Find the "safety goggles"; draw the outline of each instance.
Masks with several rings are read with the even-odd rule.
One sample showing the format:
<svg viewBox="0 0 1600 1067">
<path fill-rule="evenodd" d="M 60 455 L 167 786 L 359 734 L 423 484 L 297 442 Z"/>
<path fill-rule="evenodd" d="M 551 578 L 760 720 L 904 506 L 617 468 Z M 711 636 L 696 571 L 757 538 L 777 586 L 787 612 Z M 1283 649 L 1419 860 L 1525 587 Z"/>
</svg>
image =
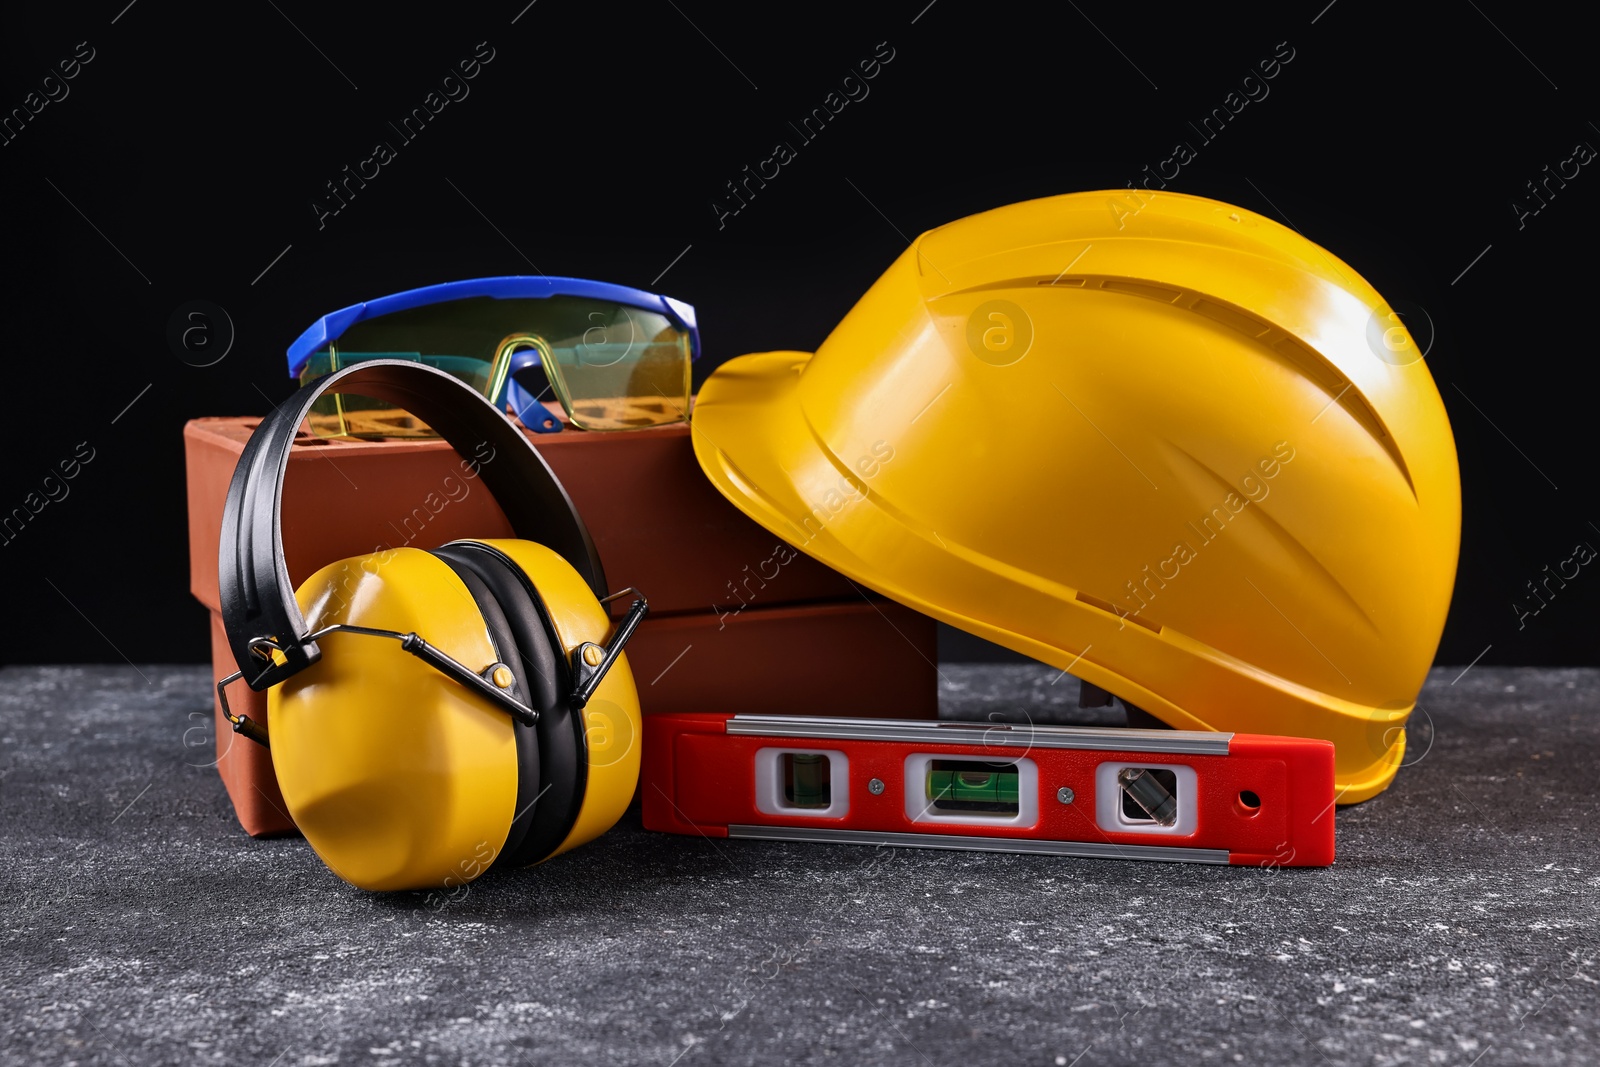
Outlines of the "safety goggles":
<svg viewBox="0 0 1600 1067">
<path fill-rule="evenodd" d="M 694 307 L 674 299 L 604 282 L 545 276 L 508 276 L 466 280 L 406 291 L 341 309 L 315 322 L 288 349 L 289 373 L 304 385 L 350 365 L 373 359 L 402 359 L 424 363 L 459 378 L 537 433 L 560 432 L 562 423 L 543 402 L 552 393 L 573 425 L 585 430 L 622 430 L 688 421 L 692 362 L 701 352 Z M 385 402 L 339 393 L 319 399 L 307 421 L 320 436 L 389 437 L 434 436 L 425 424 Z"/>
</svg>

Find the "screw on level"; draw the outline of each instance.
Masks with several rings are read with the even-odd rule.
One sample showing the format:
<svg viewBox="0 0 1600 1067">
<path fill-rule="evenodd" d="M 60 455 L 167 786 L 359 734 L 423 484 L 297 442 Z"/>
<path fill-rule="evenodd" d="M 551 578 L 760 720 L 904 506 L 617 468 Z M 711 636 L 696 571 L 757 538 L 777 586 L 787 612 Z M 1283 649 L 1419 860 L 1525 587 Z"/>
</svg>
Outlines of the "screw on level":
<svg viewBox="0 0 1600 1067">
<path fill-rule="evenodd" d="M 1069 787 L 1064 786 L 1059 788 L 1056 795 L 1059 802 L 1063 804 L 1070 804 L 1074 801 L 1075 797 L 1074 791 Z"/>
<path fill-rule="evenodd" d="M 885 790 L 885 784 L 881 779 L 873 778 L 868 782 L 868 789 L 871 794 L 876 795 L 881 795 Z"/>
</svg>

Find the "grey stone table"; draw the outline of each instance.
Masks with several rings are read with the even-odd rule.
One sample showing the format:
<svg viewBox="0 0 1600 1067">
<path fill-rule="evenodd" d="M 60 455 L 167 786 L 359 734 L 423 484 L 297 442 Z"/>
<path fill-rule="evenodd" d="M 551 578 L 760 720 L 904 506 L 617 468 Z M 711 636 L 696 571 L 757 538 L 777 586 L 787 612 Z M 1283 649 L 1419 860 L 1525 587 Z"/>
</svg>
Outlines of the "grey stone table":
<svg viewBox="0 0 1600 1067">
<path fill-rule="evenodd" d="M 1570 1064 L 1600 1059 L 1598 776 L 1600 772 L 1600 671 L 1472 669 L 1434 672 L 1408 766 L 1386 794 L 1337 815 L 1339 860 L 1332 869 L 1285 871 L 679 838 L 643 832 L 633 814 L 610 836 L 542 868 L 488 877 L 440 908 L 420 894 L 374 896 L 339 883 L 299 839 L 251 840 L 238 829 L 206 752 L 211 678 L 203 667 L 119 667 L 0 670 L 0 1063 L 443 1064 L 873 1062 L 933 1065 L 1163 1063 Z M 1072 705 L 1072 687 L 1041 667 L 944 665 L 944 715 L 967 716 L 1024 706 L 1042 720 Z"/>
</svg>

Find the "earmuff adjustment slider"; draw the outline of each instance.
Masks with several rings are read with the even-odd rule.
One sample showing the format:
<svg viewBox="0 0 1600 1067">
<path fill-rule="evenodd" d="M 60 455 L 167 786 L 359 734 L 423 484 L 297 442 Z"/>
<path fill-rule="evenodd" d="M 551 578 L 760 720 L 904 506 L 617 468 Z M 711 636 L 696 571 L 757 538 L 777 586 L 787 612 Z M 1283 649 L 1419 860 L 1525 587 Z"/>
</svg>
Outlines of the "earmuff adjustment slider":
<svg viewBox="0 0 1600 1067">
<path fill-rule="evenodd" d="M 218 682 L 216 687 L 219 704 L 224 717 L 231 725 L 235 732 L 262 746 L 270 749 L 269 736 L 265 726 L 252 720 L 248 715 L 237 715 L 232 712 L 226 696 L 225 687 L 233 682 L 243 678 L 243 671 L 237 671 Z M 268 669 L 273 665 L 269 662 Z"/>
<path fill-rule="evenodd" d="M 400 639 L 402 649 L 442 672 L 475 689 L 493 701 L 520 723 L 530 727 L 538 723 L 539 713 L 518 701 L 507 691 L 497 686 L 494 681 L 477 673 L 428 643 L 415 632 L 391 635 Z"/>
<path fill-rule="evenodd" d="M 429 643 L 415 632 L 400 632 L 346 624 L 334 624 L 303 636 L 296 642 L 300 645 L 312 644 L 331 633 L 347 633 L 398 640 L 403 650 L 422 660 L 430 666 L 482 694 L 525 726 L 535 726 L 539 713 L 523 704 L 497 682 L 496 671 L 506 669 L 506 665 L 498 662 L 491 664 L 481 675 Z M 245 716 L 236 716 L 229 709 L 224 687 L 244 676 L 241 670 L 220 681 L 216 687 L 224 716 L 238 732 L 264 746 L 268 745 L 266 728 Z M 273 669 L 272 651 L 284 651 L 274 638 L 254 638 L 249 645 L 251 651 L 267 659 L 265 670 Z M 600 673 L 610 664 L 608 660 L 601 664 Z"/>
<path fill-rule="evenodd" d="M 604 605 L 629 595 L 635 598 L 627 613 L 603 646 L 593 642 L 584 642 L 574 649 L 571 657 L 574 685 L 569 705 L 575 710 L 582 710 L 588 703 L 648 610 L 647 600 L 636 588 L 629 587 L 603 598 L 600 602 Z"/>
</svg>

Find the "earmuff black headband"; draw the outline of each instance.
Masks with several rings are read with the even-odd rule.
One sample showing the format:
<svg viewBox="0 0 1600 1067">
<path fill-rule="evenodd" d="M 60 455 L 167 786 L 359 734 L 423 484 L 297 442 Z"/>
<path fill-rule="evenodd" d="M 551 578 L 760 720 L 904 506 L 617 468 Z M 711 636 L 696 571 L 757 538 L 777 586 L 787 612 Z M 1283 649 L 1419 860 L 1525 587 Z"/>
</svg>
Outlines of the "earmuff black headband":
<svg viewBox="0 0 1600 1067">
<path fill-rule="evenodd" d="M 519 538 L 542 543 L 569 561 L 600 599 L 608 594 L 597 550 L 572 501 L 541 456 L 518 429 L 489 402 L 459 379 L 421 364 L 396 360 L 373 360 L 337 371 L 301 389 L 263 419 L 244 449 L 229 486 L 222 521 L 219 556 L 219 586 L 223 626 L 236 663 L 252 690 L 264 690 L 317 661 L 322 653 L 315 642 L 299 643 L 307 628 L 288 575 L 283 548 L 280 515 L 283 484 L 291 447 L 315 400 L 327 393 L 352 393 L 390 402 L 426 423 L 463 456 L 481 456 L 487 443 L 490 458 L 482 462 L 481 477 Z M 268 661 L 252 650 L 252 641 L 270 637 L 285 661 Z"/>
</svg>

